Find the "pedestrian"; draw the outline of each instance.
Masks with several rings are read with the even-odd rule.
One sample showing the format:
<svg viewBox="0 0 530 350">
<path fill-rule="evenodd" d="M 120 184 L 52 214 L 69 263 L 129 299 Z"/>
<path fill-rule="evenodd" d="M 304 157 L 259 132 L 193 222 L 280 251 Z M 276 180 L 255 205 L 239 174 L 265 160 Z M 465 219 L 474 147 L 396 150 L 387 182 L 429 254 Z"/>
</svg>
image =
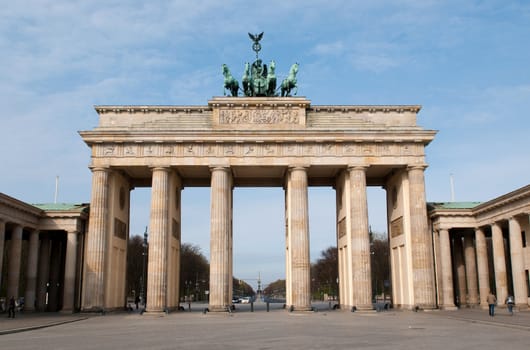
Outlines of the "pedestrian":
<svg viewBox="0 0 530 350">
<path fill-rule="evenodd" d="M 507 309 L 508 307 L 508 311 L 513 317 L 514 296 L 510 295 L 506 298 Z"/>
<path fill-rule="evenodd" d="M 15 314 L 16 306 L 15 298 L 12 296 L 9 301 L 8 308 L 8 318 L 15 318 Z"/>
<path fill-rule="evenodd" d="M 493 317 L 494 315 L 494 311 L 497 300 L 495 295 L 490 291 L 487 297 L 487 301 L 489 306 L 489 316 Z"/>
<path fill-rule="evenodd" d="M 140 298 L 138 295 L 135 297 L 135 302 L 136 310 L 138 310 L 139 306 Z"/>
</svg>

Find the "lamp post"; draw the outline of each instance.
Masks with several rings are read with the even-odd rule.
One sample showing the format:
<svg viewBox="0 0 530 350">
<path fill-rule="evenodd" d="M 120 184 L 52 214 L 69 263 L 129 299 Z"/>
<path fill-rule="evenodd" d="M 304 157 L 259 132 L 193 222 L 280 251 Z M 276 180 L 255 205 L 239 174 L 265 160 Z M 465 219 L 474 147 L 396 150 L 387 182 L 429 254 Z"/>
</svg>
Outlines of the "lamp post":
<svg viewBox="0 0 530 350">
<path fill-rule="evenodd" d="M 186 291 L 186 297 L 188 304 L 188 309 L 191 313 L 191 299 L 189 294 L 190 286 L 192 285 L 192 281 L 185 281 Z"/>
<path fill-rule="evenodd" d="M 144 233 L 143 244 L 142 243 L 143 250 L 142 254 L 143 262 L 142 277 L 141 286 L 141 290 L 140 295 L 142 300 L 144 304 L 144 309 L 146 306 L 146 292 L 147 286 L 146 288 L 147 283 L 146 278 L 146 269 L 147 261 L 146 263 L 147 255 L 148 242 L 147 238 L 148 236 L 147 229 L 147 225 Z"/>
</svg>

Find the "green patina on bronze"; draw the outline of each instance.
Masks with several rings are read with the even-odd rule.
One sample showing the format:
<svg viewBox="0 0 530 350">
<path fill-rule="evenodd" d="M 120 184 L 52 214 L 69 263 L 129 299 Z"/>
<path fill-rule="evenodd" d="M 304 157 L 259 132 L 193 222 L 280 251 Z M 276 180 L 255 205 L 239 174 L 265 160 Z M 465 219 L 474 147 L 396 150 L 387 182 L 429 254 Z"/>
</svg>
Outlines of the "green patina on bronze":
<svg viewBox="0 0 530 350">
<path fill-rule="evenodd" d="M 224 95 L 228 89 L 230 96 L 237 97 L 240 90 L 245 97 L 273 97 L 281 95 L 282 97 L 291 96 L 291 92 L 297 93 L 297 84 L 296 75 L 298 71 L 298 63 L 293 64 L 290 69 L 289 74 L 282 82 L 279 88 L 277 88 L 275 70 L 275 62 L 271 60 L 268 67 L 262 61 L 259 57 L 259 52 L 261 49 L 260 41 L 263 37 L 263 32 L 256 34 L 247 33 L 253 42 L 252 48 L 256 54 L 256 60 L 251 64 L 246 62 L 242 79 L 242 87 L 240 88 L 239 83 L 232 75 L 226 63 L 222 65 L 222 70 L 224 77 Z"/>
</svg>

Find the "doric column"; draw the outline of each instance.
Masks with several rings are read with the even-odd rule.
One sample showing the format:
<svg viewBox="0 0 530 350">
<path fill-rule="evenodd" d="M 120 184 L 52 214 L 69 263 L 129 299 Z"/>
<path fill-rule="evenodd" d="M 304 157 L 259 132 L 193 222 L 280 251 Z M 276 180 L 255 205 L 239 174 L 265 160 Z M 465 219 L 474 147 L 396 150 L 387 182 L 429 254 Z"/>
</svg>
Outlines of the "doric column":
<svg viewBox="0 0 530 350">
<path fill-rule="evenodd" d="M 48 311 L 53 311 L 51 312 L 59 311 L 60 293 L 62 287 L 62 282 L 60 278 L 61 274 L 61 267 L 63 259 L 62 252 L 63 248 L 62 244 L 62 240 L 58 239 L 52 239 L 51 244 L 50 267 L 48 295 Z"/>
<path fill-rule="evenodd" d="M 449 233 L 447 229 L 440 229 L 439 232 L 440 256 L 442 289 L 442 303 L 441 307 L 444 309 L 451 309 L 455 308 L 454 301 L 453 278 L 452 270 L 451 251 L 451 247 L 450 242 Z"/>
<path fill-rule="evenodd" d="M 149 312 L 160 313 L 165 311 L 167 304 L 167 268 L 168 246 L 169 220 L 169 173 L 170 169 L 165 167 L 157 167 L 152 170 L 152 190 L 150 220 L 150 238 L 148 260 L 147 294 L 146 298 L 147 302 L 146 311 Z"/>
<path fill-rule="evenodd" d="M 41 240 L 39 256 L 38 273 L 37 301 L 37 309 L 40 311 L 46 311 L 47 307 L 46 298 L 49 280 L 50 262 L 50 249 L 51 245 L 50 239 L 48 235 L 44 235 Z"/>
<path fill-rule="evenodd" d="M 436 304 L 434 286 L 434 266 L 432 252 L 432 238 L 429 233 L 427 219 L 427 212 L 425 196 L 424 170 L 426 166 L 412 166 L 408 168 L 408 175 L 410 191 L 410 225 L 411 227 L 413 284 L 415 305 L 425 308 L 435 308 Z"/>
<path fill-rule="evenodd" d="M 92 168 L 92 190 L 90 206 L 89 226 L 86 240 L 84 281 L 85 279 L 82 308 L 87 311 L 99 311 L 104 309 L 104 275 L 107 234 L 107 230 L 109 226 L 109 219 L 108 215 L 109 207 L 109 169 L 105 168 Z"/>
<path fill-rule="evenodd" d="M 2 285 L 2 281 L 3 275 L 2 277 L 3 265 L 4 254 L 5 236 L 5 225 L 6 223 L 4 221 L 0 220 L 0 286 Z"/>
<path fill-rule="evenodd" d="M 509 219 L 509 234 L 510 244 L 511 260 L 512 276 L 514 291 L 515 304 L 522 307 L 528 307 L 527 291 L 524 261 L 521 226 L 517 218 L 513 217 Z"/>
<path fill-rule="evenodd" d="M 39 242 L 39 230 L 33 230 L 30 234 L 29 238 L 28 257 L 27 264 L 26 281 L 25 302 L 24 309 L 28 311 L 33 311 L 35 307 L 37 284 L 37 270 L 38 264 Z"/>
<path fill-rule="evenodd" d="M 64 289 L 63 304 L 62 311 L 69 312 L 75 311 L 75 289 L 77 257 L 77 251 L 78 231 L 67 231 L 66 256 L 65 262 L 64 281 Z"/>
<path fill-rule="evenodd" d="M 473 237 L 468 234 L 464 235 L 464 252 L 466 275 L 467 288 L 468 294 L 467 303 L 472 306 L 477 305 L 479 302 L 478 292 L 477 277 L 477 273 L 475 251 Z"/>
<path fill-rule="evenodd" d="M 493 254 L 494 266 L 495 272 L 496 294 L 497 299 L 499 304 L 504 304 L 507 296 L 507 278 L 506 265 L 504 245 L 504 240 L 502 230 L 498 223 L 493 223 L 491 226 L 492 232 Z"/>
<path fill-rule="evenodd" d="M 466 270 L 463 255 L 463 251 L 462 238 L 459 234 L 454 238 L 453 245 L 453 251 L 455 267 L 457 284 L 458 292 L 458 306 L 461 307 L 465 306 L 467 303 L 467 295 L 466 274 Z"/>
<path fill-rule="evenodd" d="M 488 258 L 486 241 L 484 231 L 480 228 L 476 228 L 475 231 L 476 256 L 477 264 L 478 278 L 480 301 L 480 306 L 483 308 L 488 308 L 487 297 L 490 290 L 489 280 Z"/>
<path fill-rule="evenodd" d="M 372 310 L 371 264 L 370 253 L 370 243 L 368 219 L 367 199 L 366 190 L 366 167 L 358 166 L 348 168 L 350 181 L 350 192 L 351 210 L 350 214 L 351 220 L 351 244 L 352 260 L 353 288 L 353 302 L 355 307 L 360 310 Z"/>
<path fill-rule="evenodd" d="M 231 255 L 232 249 L 231 214 L 232 202 L 232 179 L 230 167 L 213 167 L 211 170 L 211 226 L 210 249 L 210 294 L 209 307 L 210 311 L 226 311 L 226 307 L 231 306 L 231 293 L 232 276 L 231 263 L 232 259 Z"/>
<path fill-rule="evenodd" d="M 309 230 L 308 209 L 308 185 L 307 168 L 302 166 L 297 166 L 289 168 L 289 178 L 287 184 L 287 188 L 289 199 L 289 236 L 290 272 L 290 286 L 291 302 L 290 306 L 296 311 L 306 311 L 311 310 L 310 268 Z"/>
<path fill-rule="evenodd" d="M 7 288 L 7 294 L 6 296 L 8 299 L 12 297 L 18 299 L 21 262 L 22 238 L 23 229 L 21 225 L 16 225 L 12 231 L 10 248 L 9 249 L 8 273 Z"/>
</svg>

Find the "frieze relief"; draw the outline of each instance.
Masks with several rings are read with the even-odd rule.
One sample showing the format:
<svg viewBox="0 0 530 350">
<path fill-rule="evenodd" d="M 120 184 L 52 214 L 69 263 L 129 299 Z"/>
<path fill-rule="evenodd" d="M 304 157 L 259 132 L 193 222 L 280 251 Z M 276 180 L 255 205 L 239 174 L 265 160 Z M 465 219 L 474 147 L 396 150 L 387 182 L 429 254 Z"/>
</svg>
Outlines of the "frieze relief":
<svg viewBox="0 0 530 350">
<path fill-rule="evenodd" d="M 94 156 L 100 158 L 132 158 L 155 157 L 279 157 L 283 156 L 308 157 L 333 157 L 338 156 L 371 157 L 392 156 L 396 157 L 405 156 L 423 155 L 423 148 L 419 145 L 413 143 L 407 144 L 402 143 L 396 144 L 387 143 L 335 142 L 306 143 L 296 142 L 272 143 L 226 143 L 178 143 L 174 144 L 164 143 L 128 143 L 100 144 L 94 147 Z"/>
<path fill-rule="evenodd" d="M 299 109 L 221 109 L 219 112 L 219 124 L 299 124 L 300 120 Z"/>
</svg>

